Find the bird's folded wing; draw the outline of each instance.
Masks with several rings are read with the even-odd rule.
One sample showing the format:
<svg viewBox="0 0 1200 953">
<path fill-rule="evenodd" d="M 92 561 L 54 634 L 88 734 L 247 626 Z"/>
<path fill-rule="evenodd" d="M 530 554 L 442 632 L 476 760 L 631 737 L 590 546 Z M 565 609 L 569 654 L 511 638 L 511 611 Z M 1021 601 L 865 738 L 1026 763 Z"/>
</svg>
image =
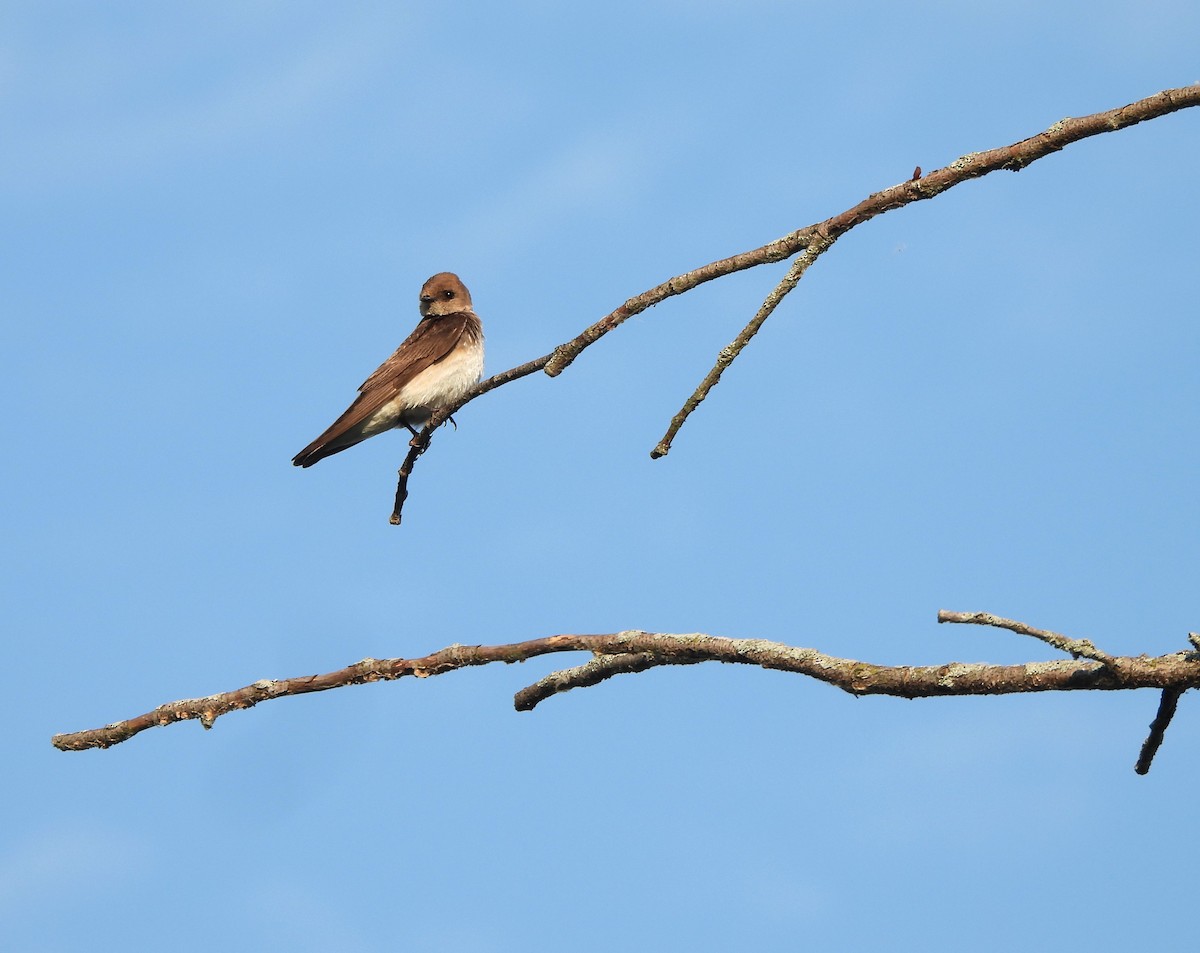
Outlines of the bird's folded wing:
<svg viewBox="0 0 1200 953">
<path fill-rule="evenodd" d="M 443 316 L 424 318 L 395 352 L 360 385 L 360 395 L 343 414 L 294 459 L 299 461 L 356 428 L 399 394 L 405 385 L 421 372 L 445 359 L 458 345 L 474 316 L 466 311 Z"/>
</svg>

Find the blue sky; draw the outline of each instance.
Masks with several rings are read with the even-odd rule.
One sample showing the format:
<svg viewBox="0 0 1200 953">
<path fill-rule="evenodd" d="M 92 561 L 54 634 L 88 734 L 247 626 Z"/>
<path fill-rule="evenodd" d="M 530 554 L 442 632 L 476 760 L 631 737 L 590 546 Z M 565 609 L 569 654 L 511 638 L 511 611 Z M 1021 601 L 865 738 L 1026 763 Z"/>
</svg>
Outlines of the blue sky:
<svg viewBox="0 0 1200 953">
<path fill-rule="evenodd" d="M 5 397 L 6 812 L 0 839 L 0 919 L 14 950 L 211 949 L 216 944 L 305 950 L 732 949 L 1191 948 L 1191 811 L 1200 717 L 1187 695 L 1151 775 L 1131 771 L 1158 699 L 1152 693 L 936 700 L 861 699 L 777 673 L 708 666 L 648 672 L 512 712 L 511 695 L 565 658 L 276 701 L 216 723 L 155 729 L 108 752 L 57 753 L 49 736 L 135 715 L 165 701 L 446 646 L 628 628 L 770 638 L 876 662 L 1027 661 L 1055 654 L 1012 633 L 934 624 L 938 608 L 994 611 L 1130 654 L 1177 651 L 1200 622 L 1200 438 L 1196 412 L 1200 113 L 1192 110 L 1076 145 L 1015 175 L 1000 173 L 857 228 L 816 264 L 657 463 L 647 457 L 673 413 L 786 269 L 773 265 L 711 284 L 632 319 L 553 380 L 537 374 L 473 402 L 418 465 L 402 528 L 386 523 L 404 440 L 387 434 L 301 473 L 289 464 L 414 325 L 419 284 L 440 269 L 461 274 L 486 325 L 489 373 L 534 358 L 662 279 L 827 217 L 910 174 L 1199 78 L 1200 8 L 1186 3 L 759 3 L 470 4 L 4 4 L 0 46 L 0 231 Z"/>
</svg>

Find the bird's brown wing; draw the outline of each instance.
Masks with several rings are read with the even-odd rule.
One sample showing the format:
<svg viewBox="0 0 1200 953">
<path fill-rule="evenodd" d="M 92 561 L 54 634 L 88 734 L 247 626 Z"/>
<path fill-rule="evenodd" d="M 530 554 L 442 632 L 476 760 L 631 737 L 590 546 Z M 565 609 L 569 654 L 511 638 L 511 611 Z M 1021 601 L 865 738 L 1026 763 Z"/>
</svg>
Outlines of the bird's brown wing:
<svg viewBox="0 0 1200 953">
<path fill-rule="evenodd" d="M 447 357 L 456 347 L 472 320 L 478 321 L 470 312 L 460 312 L 442 316 L 424 318 L 393 354 L 363 382 L 359 389 L 361 393 L 345 412 L 315 440 L 293 458 L 293 465 L 307 467 L 323 458 L 353 445 L 359 441 L 343 442 L 339 439 L 347 436 L 382 407 L 397 396 L 404 386 L 418 374 Z"/>
</svg>

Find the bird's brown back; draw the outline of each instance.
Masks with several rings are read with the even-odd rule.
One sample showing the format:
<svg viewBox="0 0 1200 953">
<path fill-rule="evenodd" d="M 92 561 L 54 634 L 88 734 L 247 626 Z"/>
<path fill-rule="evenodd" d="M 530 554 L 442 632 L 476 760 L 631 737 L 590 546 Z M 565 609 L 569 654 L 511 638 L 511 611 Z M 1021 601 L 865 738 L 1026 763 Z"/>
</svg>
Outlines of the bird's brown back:
<svg viewBox="0 0 1200 953">
<path fill-rule="evenodd" d="M 359 386 L 360 395 L 343 414 L 315 440 L 293 458 L 293 464 L 306 467 L 353 444 L 331 447 L 343 436 L 353 431 L 385 405 L 396 398 L 404 387 L 420 373 L 443 360 L 462 343 L 474 343 L 482 339 L 482 328 L 478 318 L 472 311 L 462 311 L 444 315 L 425 317 L 392 355 Z"/>
</svg>

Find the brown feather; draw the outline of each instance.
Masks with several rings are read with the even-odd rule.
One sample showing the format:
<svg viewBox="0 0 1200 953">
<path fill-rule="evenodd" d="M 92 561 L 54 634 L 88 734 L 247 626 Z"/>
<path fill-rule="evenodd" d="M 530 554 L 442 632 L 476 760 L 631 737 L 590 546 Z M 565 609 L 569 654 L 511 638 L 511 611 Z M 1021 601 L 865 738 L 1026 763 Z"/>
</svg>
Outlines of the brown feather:
<svg viewBox="0 0 1200 953">
<path fill-rule="evenodd" d="M 390 357 L 360 385 L 360 395 L 341 416 L 317 438 L 293 458 L 293 465 L 308 467 L 322 459 L 355 445 L 371 434 L 356 433 L 375 413 L 398 396 L 404 387 L 423 371 L 444 360 L 462 343 L 474 346 L 483 337 L 479 318 L 472 311 L 460 311 L 448 314 L 425 316 L 410 335 Z M 402 414 L 397 418 L 396 425 L 402 425 Z"/>
</svg>

